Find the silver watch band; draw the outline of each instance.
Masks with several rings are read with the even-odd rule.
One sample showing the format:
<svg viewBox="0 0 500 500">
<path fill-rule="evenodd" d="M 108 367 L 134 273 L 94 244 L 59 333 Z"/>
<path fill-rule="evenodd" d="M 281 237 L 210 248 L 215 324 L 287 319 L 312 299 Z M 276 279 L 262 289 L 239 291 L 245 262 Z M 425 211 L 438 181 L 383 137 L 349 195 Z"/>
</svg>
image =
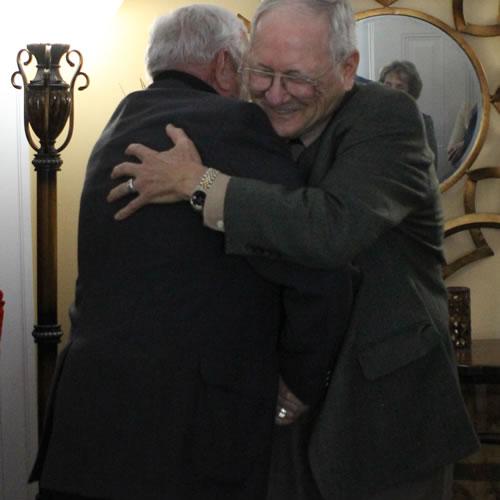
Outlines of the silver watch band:
<svg viewBox="0 0 500 500">
<path fill-rule="evenodd" d="M 202 212 L 203 210 L 207 192 L 211 187 L 214 183 L 219 173 L 219 171 L 213 168 L 208 168 L 206 172 L 202 176 L 196 188 L 192 194 L 189 201 L 193 209 L 197 212 Z"/>
<path fill-rule="evenodd" d="M 219 173 L 219 171 L 213 168 L 208 168 L 207 170 L 202 176 L 196 189 L 197 190 L 201 190 L 207 192 L 213 184 L 214 183 L 216 178 Z"/>
</svg>

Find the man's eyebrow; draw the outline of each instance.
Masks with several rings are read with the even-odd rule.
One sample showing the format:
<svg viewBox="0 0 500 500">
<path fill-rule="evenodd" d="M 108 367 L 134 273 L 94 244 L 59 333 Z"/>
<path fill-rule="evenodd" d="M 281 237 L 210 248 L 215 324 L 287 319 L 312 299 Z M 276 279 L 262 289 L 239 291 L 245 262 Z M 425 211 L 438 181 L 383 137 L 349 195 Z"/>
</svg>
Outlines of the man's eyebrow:
<svg viewBox="0 0 500 500">
<path fill-rule="evenodd" d="M 276 71 L 274 69 L 270 67 L 260 63 L 254 63 L 256 64 L 251 66 L 254 67 L 254 68 L 266 71 L 272 72 Z"/>
<path fill-rule="evenodd" d="M 286 76 L 298 77 L 309 78 L 308 76 L 303 73 L 299 70 L 294 69 L 290 69 L 282 72 L 278 72 Z M 257 63 L 252 67 L 266 71 L 274 73 L 276 70 L 270 67 L 263 64 Z"/>
</svg>

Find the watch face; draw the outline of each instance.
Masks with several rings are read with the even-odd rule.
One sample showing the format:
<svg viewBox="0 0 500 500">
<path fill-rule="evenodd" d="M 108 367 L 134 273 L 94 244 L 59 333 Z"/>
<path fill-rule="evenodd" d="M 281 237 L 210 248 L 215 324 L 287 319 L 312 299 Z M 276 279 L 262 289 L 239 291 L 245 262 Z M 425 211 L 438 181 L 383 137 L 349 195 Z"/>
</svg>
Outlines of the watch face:
<svg viewBox="0 0 500 500">
<path fill-rule="evenodd" d="M 192 195 L 190 201 L 190 203 L 194 210 L 198 211 L 202 211 L 203 209 L 206 197 L 206 192 L 200 190 L 196 190 Z"/>
</svg>

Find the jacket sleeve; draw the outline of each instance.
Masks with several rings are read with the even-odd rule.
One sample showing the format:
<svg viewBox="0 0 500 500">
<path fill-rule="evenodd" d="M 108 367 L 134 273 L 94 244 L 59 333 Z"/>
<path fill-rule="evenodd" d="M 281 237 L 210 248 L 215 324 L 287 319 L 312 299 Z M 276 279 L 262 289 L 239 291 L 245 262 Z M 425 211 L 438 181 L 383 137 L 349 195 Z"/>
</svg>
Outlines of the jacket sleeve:
<svg viewBox="0 0 500 500">
<path fill-rule="evenodd" d="M 257 255 L 263 252 L 312 267 L 331 269 L 348 264 L 383 233 L 397 226 L 416 209 L 425 205 L 434 186 L 432 179 L 432 159 L 425 144 L 422 118 L 413 99 L 401 92 L 380 91 L 375 99 L 345 106 L 323 134 L 319 151 L 311 176 L 311 186 L 292 190 L 258 181 L 232 178 L 228 186 L 224 208 L 226 252 L 244 255 Z"/>
<path fill-rule="evenodd" d="M 321 400 L 328 385 L 333 366 L 348 327 L 352 305 L 360 276 L 356 268 L 352 266 L 346 266 L 330 272 L 308 269 L 288 263 L 264 259 L 248 259 L 260 275 L 282 286 L 283 324 L 279 340 L 278 351 L 280 374 L 293 393 L 304 403 L 314 405 Z"/>
<path fill-rule="evenodd" d="M 341 345 L 350 315 L 354 282 L 357 277 L 357 271 L 349 266 L 330 272 L 313 270 L 274 258 L 273 254 L 264 251 L 247 258 L 251 266 L 267 280 L 279 286 L 282 294 L 283 322 L 277 350 L 281 375 L 294 394 L 307 404 L 315 404 L 323 394 L 335 355 Z M 238 151 L 238 158 L 230 157 L 234 169 L 228 173 L 246 178 L 254 178 L 270 183 L 279 183 L 287 191 L 298 190 L 305 182 L 290 156 L 288 146 L 275 135 L 264 113 L 257 106 L 240 105 L 237 122 L 230 121 L 231 114 L 227 113 L 221 129 L 221 140 L 233 151 Z"/>
</svg>

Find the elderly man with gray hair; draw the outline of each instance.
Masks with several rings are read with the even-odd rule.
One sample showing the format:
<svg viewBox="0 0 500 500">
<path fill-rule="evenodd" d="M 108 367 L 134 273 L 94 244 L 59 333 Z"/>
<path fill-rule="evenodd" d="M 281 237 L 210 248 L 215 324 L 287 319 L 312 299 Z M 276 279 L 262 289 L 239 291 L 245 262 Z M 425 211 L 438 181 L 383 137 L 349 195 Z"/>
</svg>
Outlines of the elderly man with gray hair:
<svg viewBox="0 0 500 500">
<path fill-rule="evenodd" d="M 259 256 L 248 258 L 224 254 L 224 236 L 199 225 L 202 192 L 190 204 L 150 205 L 136 217 L 119 224 L 113 218 L 115 207 L 105 202 L 113 166 L 127 158 L 123 150 L 134 139 L 163 150 L 173 145 L 164 134 L 164 124 L 173 121 L 185 127 L 198 143 L 205 161 L 221 167 L 227 175 L 250 177 L 295 188 L 303 184 L 301 172 L 290 167 L 289 146 L 276 135 L 260 107 L 237 99 L 241 82 L 237 71 L 245 45 L 244 27 L 233 14 L 217 6 L 195 5 L 178 9 L 154 24 L 147 55 L 147 66 L 154 83 L 123 98 L 90 155 L 80 209 L 78 251 L 79 273 L 75 300 L 70 312 L 72 324 L 70 341 L 60 357 L 48 413 L 48 418 L 32 480 L 40 479 L 42 500 L 106 499 L 119 500 L 262 500 L 266 497 L 279 376 L 309 406 L 322 399 L 334 351 L 346 331 L 353 295 L 351 269 L 346 266 L 334 272 L 313 271 Z M 126 185 L 130 202 L 136 189 L 131 177 Z M 214 179 L 211 170 L 202 183 L 208 187 Z"/>
<path fill-rule="evenodd" d="M 135 199 L 116 213 L 121 221 L 143 206 L 156 201 L 188 201 L 200 191 L 204 192 L 203 221 L 208 228 L 224 233 L 226 253 L 237 255 L 267 255 L 317 268 L 335 269 L 353 260 L 363 274 L 347 333 L 338 354 L 325 399 L 320 411 L 298 414 L 300 396 L 283 387 L 278 422 L 291 425 L 277 428 L 270 499 L 276 500 L 448 500 L 451 494 L 452 464 L 479 448 L 461 393 L 448 328 L 447 293 L 441 276 L 443 230 L 439 188 L 420 113 L 412 97 L 380 85 L 356 85 L 354 81 L 359 57 L 354 42 L 354 21 L 348 0 L 263 0 L 255 16 L 250 48 L 241 71 L 253 101 L 265 111 L 278 135 L 303 142 L 303 152 L 297 151 L 297 166 L 306 175 L 308 186 L 291 190 L 275 184 L 216 173 L 210 187 L 199 184 L 207 171 L 189 138 L 177 127 L 166 130 L 177 145 L 170 151 L 158 152 L 136 144 L 127 150 L 141 159 L 140 166 L 127 162 L 115 167 L 113 177 L 132 174 L 139 192 Z M 126 192 L 126 181 L 110 192 L 111 202 Z"/>
</svg>

